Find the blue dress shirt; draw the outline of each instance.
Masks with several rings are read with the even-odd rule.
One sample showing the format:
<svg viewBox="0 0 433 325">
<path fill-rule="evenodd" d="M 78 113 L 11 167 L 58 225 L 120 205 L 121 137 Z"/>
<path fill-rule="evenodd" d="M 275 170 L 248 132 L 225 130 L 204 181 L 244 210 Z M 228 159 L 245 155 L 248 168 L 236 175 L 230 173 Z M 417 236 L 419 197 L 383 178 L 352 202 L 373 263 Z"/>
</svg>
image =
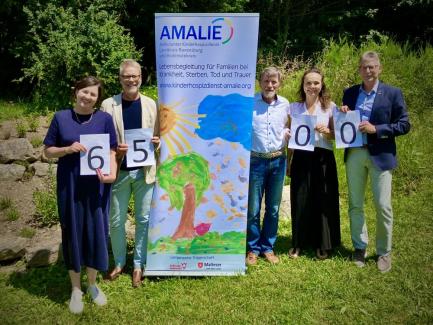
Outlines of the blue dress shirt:
<svg viewBox="0 0 433 325">
<path fill-rule="evenodd" d="M 357 99 L 355 109 L 360 111 L 361 121 L 369 121 L 370 119 L 372 109 L 377 92 L 379 81 L 377 80 L 372 90 L 368 93 L 365 91 L 362 85 L 359 88 L 359 95 Z M 362 134 L 363 138 L 363 144 L 367 144 L 367 135 L 368 134 L 364 133 Z"/>
<path fill-rule="evenodd" d="M 260 92 L 255 95 L 255 104 L 253 110 L 252 148 L 251 150 L 256 152 L 263 153 L 273 152 L 284 148 L 287 144 L 284 135 L 287 129 L 288 118 L 290 111 L 290 106 L 288 100 L 281 96 L 277 96 L 276 100 L 269 104 L 264 101 Z"/>
</svg>

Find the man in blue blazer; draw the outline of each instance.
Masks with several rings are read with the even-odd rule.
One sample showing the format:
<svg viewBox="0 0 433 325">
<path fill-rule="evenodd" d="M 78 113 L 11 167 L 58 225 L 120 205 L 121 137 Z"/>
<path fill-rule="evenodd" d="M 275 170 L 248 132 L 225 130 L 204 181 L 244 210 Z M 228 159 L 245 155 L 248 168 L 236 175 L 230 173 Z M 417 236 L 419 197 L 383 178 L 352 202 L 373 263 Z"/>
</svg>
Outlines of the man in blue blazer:
<svg viewBox="0 0 433 325">
<path fill-rule="evenodd" d="M 353 256 L 354 263 L 361 268 L 365 265 L 366 250 L 368 242 L 368 237 L 363 208 L 368 175 L 370 176 L 372 190 L 376 212 L 376 252 L 378 256 L 377 265 L 380 272 L 388 272 L 391 268 L 391 256 L 393 215 L 391 201 L 392 170 L 397 166 L 395 137 L 409 132 L 410 126 L 406 107 L 401 90 L 383 83 L 378 80 L 381 70 L 379 57 L 376 52 L 368 51 L 361 56 L 359 64 L 359 73 L 362 79 L 362 84 L 353 86 L 344 91 L 342 111 L 359 110 L 361 117 L 359 128 L 363 135 L 363 147 L 346 149 L 344 156 L 349 196 L 349 213 L 352 242 L 355 250 Z"/>
</svg>

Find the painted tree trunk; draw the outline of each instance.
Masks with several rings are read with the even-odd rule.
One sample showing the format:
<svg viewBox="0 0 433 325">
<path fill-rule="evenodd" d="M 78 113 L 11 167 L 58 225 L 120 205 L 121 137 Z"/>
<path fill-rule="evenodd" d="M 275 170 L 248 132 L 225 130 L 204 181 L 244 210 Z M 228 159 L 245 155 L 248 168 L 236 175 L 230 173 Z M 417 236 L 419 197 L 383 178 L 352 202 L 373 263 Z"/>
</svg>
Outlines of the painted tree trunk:
<svg viewBox="0 0 433 325">
<path fill-rule="evenodd" d="M 179 238 L 192 238 L 196 236 L 194 225 L 195 210 L 196 206 L 195 193 L 195 188 L 193 184 L 187 184 L 184 188 L 184 192 L 185 198 L 180 221 L 178 226 L 175 232 L 171 238 L 175 240 Z"/>
</svg>

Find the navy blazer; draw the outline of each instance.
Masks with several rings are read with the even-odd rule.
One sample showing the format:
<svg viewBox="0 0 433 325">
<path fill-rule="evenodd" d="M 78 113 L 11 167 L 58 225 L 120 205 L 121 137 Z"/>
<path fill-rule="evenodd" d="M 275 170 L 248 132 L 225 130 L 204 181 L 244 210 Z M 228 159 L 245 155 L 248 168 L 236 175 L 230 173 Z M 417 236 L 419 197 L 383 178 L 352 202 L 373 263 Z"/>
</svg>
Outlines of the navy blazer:
<svg viewBox="0 0 433 325">
<path fill-rule="evenodd" d="M 410 129 L 410 125 L 405 102 L 401 90 L 383 83 L 379 81 L 377 92 L 375 97 L 369 122 L 376 127 L 377 134 L 367 134 L 367 148 L 374 164 L 381 170 L 392 170 L 397 166 L 395 137 L 401 135 L 408 133 Z M 360 85 L 355 85 L 345 90 L 343 96 L 343 105 L 347 105 L 351 111 L 355 108 L 360 89 Z M 346 161 L 347 153 L 347 148 L 344 155 L 344 161 Z"/>
</svg>

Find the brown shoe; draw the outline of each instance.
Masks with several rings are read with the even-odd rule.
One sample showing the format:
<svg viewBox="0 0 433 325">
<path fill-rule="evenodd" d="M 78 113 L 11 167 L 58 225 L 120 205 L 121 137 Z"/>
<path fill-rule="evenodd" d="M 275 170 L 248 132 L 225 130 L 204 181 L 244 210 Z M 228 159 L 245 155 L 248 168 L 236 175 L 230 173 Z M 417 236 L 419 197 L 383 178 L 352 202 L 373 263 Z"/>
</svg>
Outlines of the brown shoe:
<svg viewBox="0 0 433 325">
<path fill-rule="evenodd" d="M 247 265 L 252 266 L 250 265 L 255 265 L 257 264 L 257 260 L 258 256 L 254 253 L 250 251 L 250 252 L 247 253 L 246 262 Z"/>
<path fill-rule="evenodd" d="M 117 279 L 122 272 L 123 274 L 123 269 L 118 267 L 115 267 L 112 271 L 105 276 L 104 279 L 109 281 L 113 281 Z"/>
<path fill-rule="evenodd" d="M 279 262 L 279 258 L 275 255 L 273 251 L 269 252 L 263 254 L 266 260 L 272 264 L 278 264 Z"/>
<path fill-rule="evenodd" d="M 142 270 L 140 269 L 134 269 L 132 276 L 132 287 L 135 288 L 139 287 L 141 285 L 142 281 Z"/>
</svg>

